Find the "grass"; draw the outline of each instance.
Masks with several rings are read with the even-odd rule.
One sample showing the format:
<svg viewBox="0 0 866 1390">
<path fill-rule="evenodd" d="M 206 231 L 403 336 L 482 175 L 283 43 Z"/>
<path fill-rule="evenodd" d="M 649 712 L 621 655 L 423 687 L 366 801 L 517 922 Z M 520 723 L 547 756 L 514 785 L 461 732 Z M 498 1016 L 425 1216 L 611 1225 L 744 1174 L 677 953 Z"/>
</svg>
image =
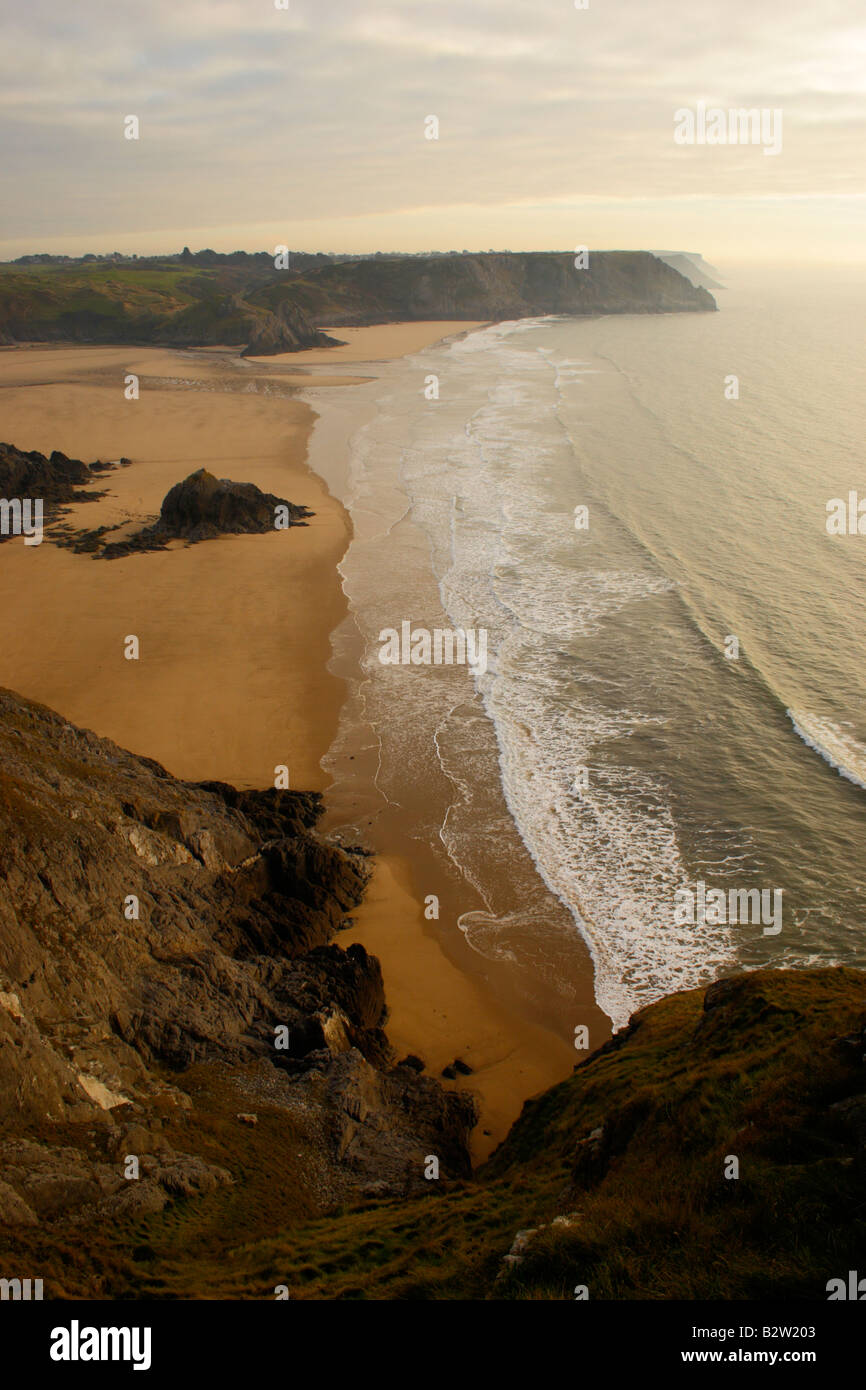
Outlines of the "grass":
<svg viewBox="0 0 866 1390">
<path fill-rule="evenodd" d="M 866 1016 L 866 974 L 845 969 L 748 973 L 709 1011 L 701 989 L 673 996 L 644 1010 L 631 1032 L 582 1062 L 569 1079 L 527 1104 L 508 1138 L 471 1181 L 404 1200 L 360 1201 L 323 1214 L 305 1183 L 308 1164 L 284 1113 L 259 1107 L 259 1127 L 241 1132 L 233 1120 L 238 1095 L 214 1069 L 199 1068 L 187 1076 L 197 1108 L 180 1119 L 171 1143 L 222 1163 L 235 1174 L 235 1187 L 196 1201 L 180 1201 L 143 1223 L 54 1246 L 46 1233 L 20 1233 L 16 1240 L 36 1243 L 55 1268 L 64 1292 L 85 1296 L 96 1286 L 112 1297 L 273 1299 L 276 1285 L 288 1285 L 292 1299 L 464 1299 L 573 1300 L 577 1285 L 587 1285 L 591 1299 L 824 1299 L 826 1281 L 862 1264 L 865 1237 L 864 1154 L 832 1105 L 866 1089 L 866 1075 L 856 1049 L 845 1049 L 838 1037 L 859 1031 Z M 519 1266 L 501 1264 L 518 1229 L 541 1227 Z M 739 1160 L 739 1179 L 724 1176 L 731 1155 Z M 568 1214 L 571 1225 L 549 1225 L 558 1214 Z"/>
</svg>

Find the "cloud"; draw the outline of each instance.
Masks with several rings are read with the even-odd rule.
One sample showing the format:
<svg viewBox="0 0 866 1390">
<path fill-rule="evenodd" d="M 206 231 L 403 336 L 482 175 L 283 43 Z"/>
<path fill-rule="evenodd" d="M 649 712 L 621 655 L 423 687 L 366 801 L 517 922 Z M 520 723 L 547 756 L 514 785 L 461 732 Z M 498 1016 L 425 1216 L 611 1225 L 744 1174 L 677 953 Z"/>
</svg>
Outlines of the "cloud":
<svg viewBox="0 0 866 1390">
<path fill-rule="evenodd" d="M 0 129 L 8 191 L 2 237 L 7 241 L 41 235 L 52 219 L 58 236 L 94 233 L 102 247 L 115 235 L 189 226 L 235 227 L 242 208 L 250 226 L 306 222 L 334 228 L 332 247 L 340 245 L 340 225 L 401 213 L 411 207 L 489 207 L 491 227 L 502 209 L 522 201 L 714 198 L 720 201 L 857 193 L 861 188 L 865 30 L 852 26 L 850 7 L 836 0 L 792 9 L 788 0 L 683 3 L 679 0 L 594 0 L 581 12 L 568 0 L 400 1 L 375 7 L 352 0 L 289 0 L 289 10 L 277 10 L 272 0 L 148 0 L 135 7 L 85 0 L 60 12 L 53 0 L 31 0 L 10 19 L 0 63 Z M 758 148 L 677 147 L 673 141 L 673 112 L 700 100 L 728 107 L 781 107 L 784 119 L 784 154 L 768 160 Z M 123 140 L 123 117 L 132 112 L 141 118 L 141 141 Z M 440 141 L 424 140 L 424 119 L 432 113 L 440 119 Z"/>
</svg>

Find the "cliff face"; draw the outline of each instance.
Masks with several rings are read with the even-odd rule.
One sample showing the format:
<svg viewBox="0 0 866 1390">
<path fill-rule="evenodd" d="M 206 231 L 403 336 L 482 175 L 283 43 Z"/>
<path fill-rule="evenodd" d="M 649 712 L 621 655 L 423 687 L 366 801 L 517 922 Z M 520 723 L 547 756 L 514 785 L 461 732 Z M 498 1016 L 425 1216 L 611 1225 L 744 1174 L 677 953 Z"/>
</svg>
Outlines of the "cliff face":
<svg viewBox="0 0 866 1390">
<path fill-rule="evenodd" d="M 168 1203 L 235 1184 L 257 1136 L 236 1116 L 266 1108 L 279 1143 L 292 1145 L 297 1201 L 313 1211 L 371 1183 L 393 1192 L 424 1188 L 424 1156 L 438 1154 L 446 1179 L 468 1172 L 467 1139 L 475 1115 L 472 1102 L 395 1063 L 383 1027 L 386 1007 L 379 964 L 357 944 L 343 951 L 330 939 L 362 892 L 367 875 L 366 857 L 327 845 L 314 832 L 320 801 L 314 794 L 271 791 L 242 793 L 221 784 L 191 785 L 7 691 L 0 691 L 0 1222 L 18 1230 L 64 1220 L 92 1228 L 104 1218 L 157 1212 Z M 129 1155 L 141 1161 L 138 1180 L 124 1174 Z"/>
<path fill-rule="evenodd" d="M 465 1155 L 473 1103 L 393 1060 L 383 1028 L 385 999 L 378 964 L 357 944 L 344 952 L 329 939 L 363 889 L 366 861 L 316 837 L 317 796 L 178 782 L 157 765 L 88 734 L 41 707 L 0 690 L 0 1241 L 5 1275 L 23 1271 L 45 1280 L 46 1296 L 265 1298 L 283 1284 L 293 1298 L 574 1299 L 577 1288 L 593 1299 L 827 1299 L 828 1287 L 862 1265 L 866 1163 L 866 973 L 842 968 L 750 972 L 657 1001 L 552 1090 L 528 1101 L 507 1139 L 473 1178 Z M 440 1159 L 439 1182 L 422 1177 L 430 1155 Z"/>
<path fill-rule="evenodd" d="M 561 253 L 500 253 L 330 261 L 304 256 L 294 258 L 290 269 L 277 271 L 267 257 L 213 265 L 179 257 L 141 267 L 72 263 L 33 268 L 4 266 L 0 275 L 0 340 L 162 344 L 184 346 L 245 344 L 245 355 L 268 355 L 331 345 L 336 341 L 321 331 L 324 324 L 366 324 L 416 319 L 489 320 L 551 314 L 630 313 L 715 310 L 713 298 L 656 257 L 644 252 L 592 252 L 587 269 L 575 270 L 573 255 Z"/>
<path fill-rule="evenodd" d="M 337 321 L 345 325 L 410 319 L 505 319 L 555 314 L 642 313 L 716 310 L 715 302 L 706 290 L 695 288 L 682 275 L 647 252 L 602 252 L 590 254 L 587 268 L 576 270 L 572 255 L 547 253 L 509 253 L 420 258 L 373 259 L 326 266 L 290 285 L 267 287 L 256 294 L 257 301 L 271 304 L 290 294 L 314 322 Z"/>
<path fill-rule="evenodd" d="M 211 1296 L 269 1297 L 262 1268 L 278 1267 L 292 1299 L 400 1298 L 576 1300 L 584 1289 L 589 1299 L 825 1301 L 837 1279 L 847 1286 L 849 1269 L 861 1271 L 866 1227 L 862 1199 L 866 1158 L 866 972 L 838 968 L 800 971 L 756 971 L 666 998 L 644 1009 L 608 1044 L 578 1063 L 571 1078 L 530 1101 L 501 1147 L 473 1179 L 430 1200 L 429 1195 L 376 1201 L 283 1231 L 270 1227 L 234 1251 L 230 1269 L 218 1248 L 204 1252 L 195 1275 Z"/>
</svg>

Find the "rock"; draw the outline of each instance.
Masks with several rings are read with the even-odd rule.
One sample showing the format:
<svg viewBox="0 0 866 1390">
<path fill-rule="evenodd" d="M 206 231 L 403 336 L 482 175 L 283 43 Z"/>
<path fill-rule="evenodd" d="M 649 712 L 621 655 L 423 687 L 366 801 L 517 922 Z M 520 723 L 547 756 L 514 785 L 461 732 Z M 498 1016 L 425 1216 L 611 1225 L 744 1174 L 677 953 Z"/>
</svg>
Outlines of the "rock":
<svg viewBox="0 0 866 1390">
<path fill-rule="evenodd" d="M 105 1205 L 114 1217 L 120 1218 L 124 1217 L 139 1219 L 149 1215 L 157 1214 L 165 1208 L 169 1201 L 169 1194 L 159 1184 L 149 1179 L 131 1180 L 126 1183 L 125 1190 L 111 1198 Z"/>
<path fill-rule="evenodd" d="M 89 1098 L 104 1110 L 110 1110 L 128 1103 L 128 1098 L 119 1093 L 113 1092 L 101 1081 L 97 1078 L 83 1074 L 79 1074 L 78 1079 L 79 1083 Z"/>
<path fill-rule="evenodd" d="M 454 1071 L 457 1073 L 465 1076 L 473 1073 L 473 1069 L 468 1063 L 457 1057 L 452 1064 Z"/>
<path fill-rule="evenodd" d="M 536 1235 L 550 1227 L 567 1228 L 578 1225 L 578 1213 L 570 1213 L 566 1215 L 561 1215 L 554 1218 L 553 1222 L 533 1228 L 525 1228 L 518 1231 L 514 1237 L 511 1247 L 508 1253 L 502 1257 L 500 1268 L 497 1274 L 497 1279 L 501 1278 L 512 1269 L 522 1264 Z"/>
<path fill-rule="evenodd" d="M 155 524 L 121 541 L 105 543 L 97 553 L 104 559 L 113 559 L 143 551 L 163 549 L 170 540 L 183 540 L 190 544 L 230 534 L 264 534 L 276 531 L 278 516 L 290 526 L 304 525 L 306 517 L 312 515 L 309 509 L 262 491 L 252 483 L 241 483 L 217 478 L 202 467 L 171 488 L 162 503 L 160 517 Z"/>
<path fill-rule="evenodd" d="M 187 1198 L 205 1195 L 214 1191 L 221 1186 L 231 1185 L 232 1179 L 228 1170 L 212 1165 L 197 1157 L 177 1156 L 168 1165 L 158 1167 L 154 1175 L 155 1180 L 169 1194 Z M 254 1115 L 238 1116 L 245 1123 L 256 1123 L 258 1118 Z"/>
<path fill-rule="evenodd" d="M 299 524 L 310 513 L 308 509 L 262 491 L 251 483 L 239 483 L 216 478 L 205 469 L 199 469 L 171 489 L 163 501 L 157 529 L 165 536 L 195 541 L 221 534 L 263 533 L 275 530 L 276 507 L 287 508 L 290 524 Z"/>
<path fill-rule="evenodd" d="M 17 994 L 11 993 L 5 993 L 0 990 L 0 1007 L 4 1008 L 9 1015 L 17 1022 L 23 1021 L 23 1015 L 20 1005 L 20 1001 Z"/>
<path fill-rule="evenodd" d="M 299 351 L 314 347 L 339 346 L 341 341 L 331 337 L 314 327 L 299 307 L 284 299 L 274 304 L 272 312 L 264 313 L 257 319 L 251 339 L 243 351 L 242 356 L 263 356 Z"/>
<path fill-rule="evenodd" d="M 496 1277 L 500 1279 L 511 1270 L 520 1265 L 523 1261 L 532 1238 L 540 1228 L 525 1228 L 517 1232 L 513 1240 L 509 1252 L 502 1257 L 500 1267 Z"/>
<path fill-rule="evenodd" d="M 0 1180 L 0 1226 L 34 1226 L 38 1224 L 38 1218 L 33 1210 L 8 1183 Z"/>
<path fill-rule="evenodd" d="M 837 1054 L 850 1064 L 856 1066 L 860 1066 L 866 1063 L 866 1027 L 861 1027 L 858 1032 L 845 1035 L 834 1039 L 832 1045 Z"/>
<path fill-rule="evenodd" d="M 389 1183 L 379 1180 L 364 1185 L 361 1189 L 362 1195 L 368 1198 L 375 1199 L 384 1199 L 399 1195 L 399 1190 Z"/>
<path fill-rule="evenodd" d="M 457 1073 L 452 1064 L 442 1069 L 441 1076 L 452 1081 L 456 1079 Z"/>
<path fill-rule="evenodd" d="M 422 1059 L 414 1054 L 408 1054 L 399 1064 L 400 1066 L 407 1067 L 418 1073 L 422 1073 L 426 1069 L 426 1065 Z"/>
<path fill-rule="evenodd" d="M 515 1236 L 509 1253 L 513 1256 L 521 1256 L 525 1254 L 532 1239 L 541 1228 L 537 1227 L 535 1228 L 526 1228 L 518 1231 Z"/>
<path fill-rule="evenodd" d="M 395 1061 L 384 1030 L 385 1000 L 380 963 L 357 942 L 344 951 L 329 938 L 362 894 L 370 872 L 369 856 L 320 839 L 315 830 L 323 799 L 317 794 L 269 789 L 245 793 L 221 783 L 181 783 L 152 760 L 132 754 L 0 688 L 0 836 L 3 882 L 0 917 L 0 1179 L 37 1218 L 87 1246 L 83 1231 L 111 1214 L 147 1214 L 168 1199 L 198 1200 L 227 1181 L 244 1143 L 241 1127 L 280 1110 L 291 1116 L 305 1203 L 315 1211 L 381 1180 L 399 1193 L 430 1191 L 423 1177 L 425 1154 L 439 1155 L 444 1184 L 470 1176 L 469 1135 L 477 1117 L 473 1100 Z M 207 1156 L 172 1151 L 179 1134 L 207 1134 Z M 140 1178 L 127 1181 L 122 1166 L 127 1153 L 138 1157 Z M 140 917 L 127 921 L 122 907 L 129 893 L 139 898 Z M 188 1085 L 196 1103 L 170 1079 L 196 1064 Z M 274 1047 L 281 1025 L 289 1031 L 289 1054 Z M 53 1136 L 39 1145 L 20 1136 L 33 1131 Z"/>
<path fill-rule="evenodd" d="M 114 1155 L 122 1159 L 127 1155 L 139 1157 L 143 1155 L 152 1153 L 158 1142 L 155 1136 L 146 1128 L 140 1124 L 131 1124 L 126 1126 L 117 1134 L 111 1137 L 110 1147 Z"/>
</svg>

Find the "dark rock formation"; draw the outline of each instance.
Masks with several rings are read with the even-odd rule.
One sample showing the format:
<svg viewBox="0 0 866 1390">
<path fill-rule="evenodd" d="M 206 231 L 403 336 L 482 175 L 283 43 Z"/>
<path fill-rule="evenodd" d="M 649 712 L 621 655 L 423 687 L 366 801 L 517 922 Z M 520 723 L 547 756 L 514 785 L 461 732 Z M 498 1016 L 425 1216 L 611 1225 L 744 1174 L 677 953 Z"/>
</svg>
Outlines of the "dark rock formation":
<svg viewBox="0 0 866 1390">
<path fill-rule="evenodd" d="M 159 519 L 154 525 L 120 541 L 105 540 L 111 531 L 107 528 L 81 533 L 71 542 L 77 552 L 93 552 L 97 558 L 113 559 L 139 552 L 162 549 L 172 540 L 184 540 L 189 544 L 230 534 L 266 533 L 275 530 L 278 518 L 277 508 L 285 509 L 280 514 L 281 529 L 306 524 L 305 518 L 313 514 L 309 509 L 262 491 L 252 483 L 240 483 L 215 477 L 205 469 L 199 469 L 171 489 L 163 501 Z"/>
<path fill-rule="evenodd" d="M 315 347 L 339 346 L 341 341 L 321 332 L 312 325 L 299 307 L 286 301 L 276 305 L 272 313 L 262 314 L 256 322 L 250 341 L 243 351 L 242 356 L 264 356 L 305 350 Z"/>
<path fill-rule="evenodd" d="M 41 497 L 44 501 L 67 502 L 77 498 L 75 489 L 92 480 L 91 469 L 81 461 L 68 458 L 65 454 L 55 450 L 47 457 L 37 451 L 22 451 L 10 444 L 0 443 L 0 494 L 7 497 Z"/>
<path fill-rule="evenodd" d="M 169 538 L 182 538 L 192 543 L 224 534 L 263 533 L 274 529 L 276 508 L 285 507 L 292 525 L 304 524 L 302 519 L 312 514 L 308 509 L 262 491 L 251 483 L 240 483 L 217 479 L 205 469 L 199 469 L 171 489 L 162 503 L 160 519 L 156 529 Z"/>
<path fill-rule="evenodd" d="M 8 691 L 0 691 L 0 1220 L 18 1225 L 154 1213 L 169 1200 L 205 1195 L 233 1179 L 237 1156 L 238 1112 L 262 1114 L 293 1116 L 293 1153 L 308 1144 L 317 1187 L 306 1201 L 324 1206 L 371 1179 L 424 1190 L 423 1158 L 438 1153 L 446 1177 L 468 1172 L 467 1140 L 475 1114 L 471 1098 L 445 1095 L 435 1083 L 395 1064 L 384 1030 L 385 1002 L 380 965 L 357 943 L 345 951 L 330 943 L 331 934 L 364 891 L 368 858 L 329 844 L 314 834 L 321 801 L 317 795 L 274 790 L 246 794 L 220 784 L 190 784 Z M 139 1156 L 140 1180 L 127 1181 L 122 1166 L 125 1154 Z M 220 1139 L 213 1108 L 232 1117 L 232 1139 Z M 184 1085 L 191 1067 L 199 1088 L 194 1102 Z M 196 1147 L 208 1132 L 207 1152 Z"/>
<path fill-rule="evenodd" d="M 82 487 L 93 480 L 94 474 L 103 473 L 113 468 L 115 464 L 98 462 L 88 465 L 79 460 L 69 458 L 58 450 L 47 457 L 37 451 L 23 451 L 8 443 L 0 443 L 0 497 L 7 499 L 42 499 L 45 522 L 55 519 L 65 509 L 64 504 L 96 500 L 104 494 L 100 492 L 82 492 Z M 10 538 L 0 533 L 0 542 Z"/>
</svg>

